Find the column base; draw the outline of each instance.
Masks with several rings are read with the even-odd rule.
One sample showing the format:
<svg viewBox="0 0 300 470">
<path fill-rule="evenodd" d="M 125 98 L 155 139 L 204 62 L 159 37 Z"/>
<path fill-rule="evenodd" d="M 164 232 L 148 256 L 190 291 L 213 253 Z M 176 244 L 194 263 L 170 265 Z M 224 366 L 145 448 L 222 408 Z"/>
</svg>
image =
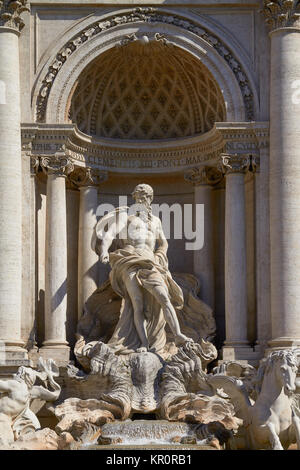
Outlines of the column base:
<svg viewBox="0 0 300 470">
<path fill-rule="evenodd" d="M 256 365 L 261 358 L 261 353 L 255 350 L 248 345 L 236 344 L 238 345 L 227 345 L 223 346 L 222 351 L 222 361 L 235 361 L 244 362 L 252 365 Z"/>
<path fill-rule="evenodd" d="M 295 347 L 300 347 L 300 338 L 284 337 L 278 337 L 269 341 L 268 345 L 271 350 L 277 350 Z"/>
<path fill-rule="evenodd" d="M 49 359 L 53 359 L 58 366 L 64 366 L 68 364 L 70 360 L 70 348 L 67 343 L 63 344 L 62 342 L 58 343 L 57 341 L 48 341 L 43 344 L 42 348 L 40 348 L 38 352 L 39 356 L 46 360 Z"/>
<path fill-rule="evenodd" d="M 28 351 L 23 348 L 24 343 L 20 342 L 12 342 L 4 341 L 0 340 L 0 367 L 17 368 L 21 366 L 30 366 L 31 362 L 28 357 Z"/>
</svg>

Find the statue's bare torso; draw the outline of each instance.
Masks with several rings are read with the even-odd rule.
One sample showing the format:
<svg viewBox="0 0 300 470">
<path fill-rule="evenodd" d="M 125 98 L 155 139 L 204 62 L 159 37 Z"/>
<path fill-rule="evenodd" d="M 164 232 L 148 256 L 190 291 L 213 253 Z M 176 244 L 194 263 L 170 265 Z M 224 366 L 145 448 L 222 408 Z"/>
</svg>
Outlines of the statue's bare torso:
<svg viewBox="0 0 300 470">
<path fill-rule="evenodd" d="M 29 394 L 27 385 L 23 382 L 20 382 L 16 380 L 11 380 L 4 382 L 1 381 L 0 388 L 0 414 L 3 413 L 12 417 L 18 416 L 23 410 L 29 398 Z"/>
<path fill-rule="evenodd" d="M 126 226 L 124 230 L 120 233 L 123 243 L 123 247 L 124 249 L 132 247 L 134 248 L 136 252 L 147 252 L 147 256 L 154 257 L 154 254 L 156 247 L 158 241 L 164 239 L 163 235 L 161 223 L 159 217 L 151 216 L 150 221 L 144 222 L 140 217 L 133 215 L 128 217 Z"/>
</svg>

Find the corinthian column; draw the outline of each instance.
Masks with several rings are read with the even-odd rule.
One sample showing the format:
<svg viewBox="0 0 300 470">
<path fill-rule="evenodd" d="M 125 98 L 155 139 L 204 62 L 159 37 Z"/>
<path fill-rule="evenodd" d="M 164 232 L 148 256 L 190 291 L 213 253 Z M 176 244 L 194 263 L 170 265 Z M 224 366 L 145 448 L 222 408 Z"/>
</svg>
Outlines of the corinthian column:
<svg viewBox="0 0 300 470">
<path fill-rule="evenodd" d="M 193 184 L 194 188 L 194 204 L 204 204 L 204 245 L 202 249 L 194 251 L 194 274 L 199 279 L 201 287 L 201 299 L 213 309 L 215 305 L 215 290 L 214 267 L 213 244 L 212 202 L 212 186 L 220 182 L 222 175 L 216 169 L 209 167 L 201 167 L 191 170 L 185 174 L 185 180 Z"/>
<path fill-rule="evenodd" d="M 98 287 L 98 256 L 93 249 L 92 245 L 94 230 L 97 221 L 96 217 L 96 213 L 98 205 L 98 190 L 99 184 L 107 178 L 106 173 L 97 171 L 90 168 L 76 168 L 70 179 L 80 190 L 79 230 L 78 249 L 78 316 L 81 317 L 84 305 L 87 300 Z"/>
<path fill-rule="evenodd" d="M 66 339 L 67 285 L 67 235 L 66 212 L 66 176 L 73 169 L 73 165 L 65 155 L 58 155 L 57 153 L 55 157 L 45 157 L 41 158 L 41 165 L 47 176 L 46 224 L 46 252 L 45 275 L 45 340 L 40 351 L 43 356 L 55 359 L 60 363 L 68 362 L 69 356 L 69 348 Z"/>
<path fill-rule="evenodd" d="M 300 215 L 299 192 L 300 170 L 300 130 L 299 121 L 300 105 L 299 101 L 300 75 L 300 5 L 298 0 L 284 0 L 264 1 L 264 12 L 267 22 L 270 27 L 271 49 L 270 100 L 270 228 L 271 250 L 271 301 L 272 335 L 271 346 L 277 348 L 300 345 L 300 240 L 299 233 Z"/>
<path fill-rule="evenodd" d="M 245 200 L 244 175 L 248 169 L 249 165 L 249 158 L 246 156 L 234 155 L 222 155 L 223 168 L 226 175 L 225 225 L 225 310 L 226 340 L 223 349 L 223 360 L 228 360 L 235 359 L 240 360 L 249 358 L 249 344 L 247 336 L 247 271 L 246 248 L 246 225 Z"/>
<path fill-rule="evenodd" d="M 24 24 L 20 16 L 25 9 L 25 0 L 15 1 L 3 0 L 0 4 L 0 227 L 0 344 L 0 361 L 6 363 L 13 361 L 19 362 L 26 359 L 27 352 L 23 348 L 24 344 L 21 340 L 21 311 L 22 293 L 21 289 L 22 275 L 22 179 L 21 175 L 22 169 L 20 123 L 20 82 L 19 59 L 19 38 L 20 30 Z"/>
</svg>

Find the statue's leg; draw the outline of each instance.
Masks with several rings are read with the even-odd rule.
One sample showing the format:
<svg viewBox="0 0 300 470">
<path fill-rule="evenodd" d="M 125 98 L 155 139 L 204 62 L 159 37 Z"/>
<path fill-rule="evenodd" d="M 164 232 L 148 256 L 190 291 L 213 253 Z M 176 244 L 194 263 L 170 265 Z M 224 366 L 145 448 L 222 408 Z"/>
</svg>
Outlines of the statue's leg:
<svg viewBox="0 0 300 470">
<path fill-rule="evenodd" d="M 267 426 L 269 433 L 269 438 L 272 450 L 284 450 L 279 438 L 276 432 L 274 424 L 271 422 L 270 422 L 265 426 Z"/>
<path fill-rule="evenodd" d="M 182 334 L 180 327 L 175 309 L 170 301 L 167 289 L 163 286 L 156 286 L 151 289 L 151 293 L 155 298 L 162 308 L 165 319 L 169 326 L 172 332 L 175 337 L 175 341 L 177 345 L 179 345 L 189 341 L 193 342 L 193 340 Z"/>
<path fill-rule="evenodd" d="M 128 275 L 124 276 L 123 280 L 132 303 L 134 314 L 134 324 L 141 342 L 141 345 L 137 352 L 148 351 L 149 347 L 148 341 L 145 328 L 145 318 L 143 312 L 143 294 L 142 289 L 135 277 L 135 273 L 131 273 Z"/>
</svg>

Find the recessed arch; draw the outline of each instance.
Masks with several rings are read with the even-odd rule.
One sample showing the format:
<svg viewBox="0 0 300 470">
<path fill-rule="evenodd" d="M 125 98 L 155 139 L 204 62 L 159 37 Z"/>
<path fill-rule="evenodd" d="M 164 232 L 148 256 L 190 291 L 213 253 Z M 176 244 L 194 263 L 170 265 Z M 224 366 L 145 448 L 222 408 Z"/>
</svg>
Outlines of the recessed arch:
<svg viewBox="0 0 300 470">
<path fill-rule="evenodd" d="M 228 121 L 239 121 L 254 120 L 258 112 L 258 100 L 254 82 L 237 57 L 215 33 L 202 28 L 201 24 L 173 16 L 168 16 L 162 11 L 151 13 L 135 12 L 136 10 L 127 10 L 123 16 L 111 16 L 91 25 L 66 44 L 55 57 L 47 62 L 48 72 L 46 76 L 42 72 L 36 84 L 33 97 L 37 121 L 42 122 L 64 122 L 67 101 L 73 86 L 80 74 L 88 64 L 98 56 L 122 41 L 129 35 L 136 33 L 152 35 L 156 33 L 163 34 L 168 41 L 190 53 L 202 62 L 213 75 L 221 90 L 226 104 Z M 146 8 L 138 10 L 152 10 Z"/>
</svg>

